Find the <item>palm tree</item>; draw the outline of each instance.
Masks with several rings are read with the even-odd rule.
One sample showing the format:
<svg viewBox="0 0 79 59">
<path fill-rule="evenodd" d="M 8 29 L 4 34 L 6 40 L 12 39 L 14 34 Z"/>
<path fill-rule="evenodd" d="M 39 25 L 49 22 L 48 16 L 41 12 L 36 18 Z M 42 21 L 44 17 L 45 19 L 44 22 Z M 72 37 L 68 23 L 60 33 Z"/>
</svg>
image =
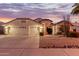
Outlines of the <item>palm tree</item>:
<svg viewBox="0 0 79 59">
<path fill-rule="evenodd" d="M 79 3 L 75 3 L 72 7 L 74 7 L 74 8 L 71 13 L 71 14 L 75 15 L 73 14 L 79 14 Z"/>
</svg>

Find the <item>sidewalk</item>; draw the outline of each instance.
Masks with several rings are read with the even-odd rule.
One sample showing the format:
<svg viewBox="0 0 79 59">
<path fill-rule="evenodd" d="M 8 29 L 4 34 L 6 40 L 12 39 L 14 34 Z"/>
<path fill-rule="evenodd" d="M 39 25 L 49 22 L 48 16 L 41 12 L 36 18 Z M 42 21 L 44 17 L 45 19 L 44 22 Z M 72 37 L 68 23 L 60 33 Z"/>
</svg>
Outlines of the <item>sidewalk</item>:
<svg viewBox="0 0 79 59">
<path fill-rule="evenodd" d="M 1 55 L 4 56 L 79 56 L 79 49 L 0 49 L 0 57 Z"/>
</svg>

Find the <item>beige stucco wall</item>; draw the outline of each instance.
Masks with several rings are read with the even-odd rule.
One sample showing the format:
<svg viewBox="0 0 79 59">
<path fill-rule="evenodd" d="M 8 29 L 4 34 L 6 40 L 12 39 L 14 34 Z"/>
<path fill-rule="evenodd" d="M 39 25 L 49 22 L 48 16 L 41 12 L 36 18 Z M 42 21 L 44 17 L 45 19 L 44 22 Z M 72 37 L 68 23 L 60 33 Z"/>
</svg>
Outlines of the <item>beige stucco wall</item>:
<svg viewBox="0 0 79 59">
<path fill-rule="evenodd" d="M 5 25 L 5 30 L 6 28 L 5 33 L 9 35 L 13 35 L 14 34 L 15 35 L 20 34 L 18 35 L 23 35 L 28 34 L 29 28 L 31 26 L 30 30 L 31 28 L 32 30 L 32 27 L 38 28 L 38 26 L 39 24 L 35 22 L 30 20 L 26 20 L 26 23 L 22 23 L 21 21 L 23 20 L 16 20 L 14 21 L 9 23 Z M 9 32 L 8 34 L 8 27 L 10 27 Z M 36 30 L 37 30 L 37 29 L 36 28 Z"/>
<path fill-rule="evenodd" d="M 56 25 L 52 26 L 53 28 L 53 35 L 55 35 L 56 34 L 58 30 L 57 31 L 57 26 Z"/>
</svg>

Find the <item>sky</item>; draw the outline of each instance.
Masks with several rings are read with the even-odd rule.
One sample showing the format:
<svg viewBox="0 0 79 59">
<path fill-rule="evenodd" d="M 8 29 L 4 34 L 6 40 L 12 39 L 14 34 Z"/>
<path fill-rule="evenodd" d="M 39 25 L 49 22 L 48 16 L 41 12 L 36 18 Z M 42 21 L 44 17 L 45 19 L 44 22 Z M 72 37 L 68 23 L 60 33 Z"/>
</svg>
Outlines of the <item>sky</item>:
<svg viewBox="0 0 79 59">
<path fill-rule="evenodd" d="M 0 3 L 0 21 L 7 22 L 16 18 L 19 18 L 23 17 L 35 19 L 36 18 L 47 18 L 53 20 L 55 22 L 62 20 L 62 15 L 69 14 L 70 14 L 71 10 L 72 12 L 73 7 L 71 7 L 75 4 L 71 3 Z"/>
</svg>

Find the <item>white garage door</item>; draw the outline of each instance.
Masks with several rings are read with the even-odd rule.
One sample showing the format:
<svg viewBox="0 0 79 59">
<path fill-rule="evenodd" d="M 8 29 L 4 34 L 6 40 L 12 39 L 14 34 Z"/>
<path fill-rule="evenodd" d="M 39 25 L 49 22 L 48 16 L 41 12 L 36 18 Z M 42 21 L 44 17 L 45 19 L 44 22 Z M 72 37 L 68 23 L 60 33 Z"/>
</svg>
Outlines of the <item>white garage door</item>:
<svg viewBox="0 0 79 59">
<path fill-rule="evenodd" d="M 25 28 L 21 28 L 17 27 L 15 28 L 11 28 L 8 30 L 7 28 L 7 34 L 10 35 L 28 35 L 28 28 L 27 27 Z"/>
<path fill-rule="evenodd" d="M 29 26 L 29 44 L 30 44 L 29 48 L 39 48 L 39 34 L 38 27 L 33 26 Z"/>
</svg>

